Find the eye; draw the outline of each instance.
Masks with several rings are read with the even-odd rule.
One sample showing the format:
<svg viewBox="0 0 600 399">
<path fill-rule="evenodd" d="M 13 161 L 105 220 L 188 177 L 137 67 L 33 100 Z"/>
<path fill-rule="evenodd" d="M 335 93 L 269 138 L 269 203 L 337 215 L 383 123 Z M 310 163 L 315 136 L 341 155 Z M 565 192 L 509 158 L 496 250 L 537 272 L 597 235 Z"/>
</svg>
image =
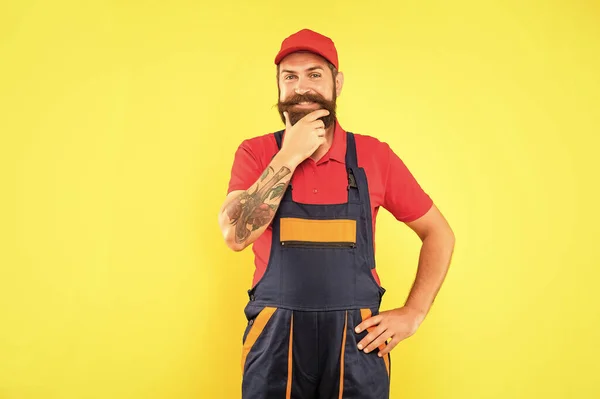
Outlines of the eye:
<svg viewBox="0 0 600 399">
<path fill-rule="evenodd" d="M 296 76 L 294 75 L 286 75 L 284 78 L 284 80 L 290 80 L 290 78 L 294 78 Z"/>
<path fill-rule="evenodd" d="M 321 76 L 321 74 L 317 73 L 313 73 L 309 76 L 316 78 L 322 77 Z"/>
</svg>

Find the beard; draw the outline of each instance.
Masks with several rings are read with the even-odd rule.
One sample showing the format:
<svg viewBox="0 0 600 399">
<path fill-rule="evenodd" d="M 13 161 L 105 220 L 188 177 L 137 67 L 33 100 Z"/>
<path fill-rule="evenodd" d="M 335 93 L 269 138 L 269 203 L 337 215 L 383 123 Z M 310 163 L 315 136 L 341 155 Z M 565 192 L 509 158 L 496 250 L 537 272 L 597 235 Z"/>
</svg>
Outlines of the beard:
<svg viewBox="0 0 600 399">
<path fill-rule="evenodd" d="M 335 88 L 334 86 L 333 95 L 333 100 L 327 100 L 319 94 L 314 93 L 300 94 L 296 94 L 283 101 L 278 101 L 278 109 L 282 121 L 285 125 L 285 117 L 282 113 L 287 112 L 292 125 L 296 124 L 301 118 L 318 109 L 326 109 L 329 111 L 329 115 L 319 118 L 319 119 L 323 121 L 326 130 L 334 124 L 336 117 L 336 101 Z M 320 108 L 314 109 L 301 109 L 294 106 L 303 102 L 313 102 L 318 104 Z"/>
</svg>

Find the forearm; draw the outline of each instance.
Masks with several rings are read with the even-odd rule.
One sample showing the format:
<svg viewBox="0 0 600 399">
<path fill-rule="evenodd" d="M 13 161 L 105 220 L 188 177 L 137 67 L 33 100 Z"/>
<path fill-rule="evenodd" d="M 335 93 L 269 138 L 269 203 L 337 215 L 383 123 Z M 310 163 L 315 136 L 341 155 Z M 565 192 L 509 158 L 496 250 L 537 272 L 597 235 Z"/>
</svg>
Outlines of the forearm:
<svg viewBox="0 0 600 399">
<path fill-rule="evenodd" d="M 421 313 L 423 320 L 429 311 L 438 293 L 447 274 L 449 267 L 454 247 L 454 236 L 450 231 L 446 233 L 434 233 L 429 235 L 423 239 L 419 259 L 417 272 L 415 280 L 405 304 L 405 306 L 415 309 Z"/>
<path fill-rule="evenodd" d="M 280 151 L 273 159 L 260 177 L 251 187 L 223 206 L 219 216 L 220 225 L 227 245 L 234 250 L 239 251 L 251 244 L 263 233 L 271 222 L 277 210 L 298 162 Z"/>
</svg>

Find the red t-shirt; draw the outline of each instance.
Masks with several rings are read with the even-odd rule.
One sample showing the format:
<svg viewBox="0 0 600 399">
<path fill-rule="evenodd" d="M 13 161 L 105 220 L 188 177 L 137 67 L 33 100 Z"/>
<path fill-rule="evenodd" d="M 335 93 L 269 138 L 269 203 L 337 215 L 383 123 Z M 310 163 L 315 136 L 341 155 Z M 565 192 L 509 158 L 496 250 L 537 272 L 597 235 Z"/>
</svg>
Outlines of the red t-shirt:
<svg viewBox="0 0 600 399">
<path fill-rule="evenodd" d="M 411 222 L 424 215 L 431 207 L 433 203 L 428 194 L 424 191 L 401 159 L 395 154 L 388 144 L 366 135 L 355 134 L 358 165 L 364 169 L 367 176 L 372 213 L 373 229 L 373 237 L 375 238 L 376 217 L 380 206 L 386 209 L 398 220 L 404 222 Z M 311 204 L 331 204 L 347 202 L 347 170 L 345 166 L 346 141 L 345 132 L 336 120 L 333 142 L 328 152 L 316 163 L 310 158 L 301 163 L 294 172 L 291 182 L 294 188 L 292 192 L 293 201 Z M 275 136 L 271 133 L 243 141 L 236 151 L 227 193 L 237 190 L 246 190 L 255 183 L 267 167 L 278 150 Z M 270 226 L 253 244 L 256 267 L 253 280 L 253 286 L 258 282 L 265 272 L 269 259 L 272 240 L 272 227 Z M 375 280 L 380 283 L 376 270 L 372 269 Z"/>
</svg>

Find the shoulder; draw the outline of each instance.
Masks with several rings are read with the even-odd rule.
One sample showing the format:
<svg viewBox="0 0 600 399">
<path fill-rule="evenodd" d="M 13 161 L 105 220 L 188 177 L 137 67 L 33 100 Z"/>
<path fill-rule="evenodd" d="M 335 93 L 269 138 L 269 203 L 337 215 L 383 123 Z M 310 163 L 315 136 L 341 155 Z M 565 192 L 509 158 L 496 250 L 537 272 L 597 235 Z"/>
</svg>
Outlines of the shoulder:
<svg viewBox="0 0 600 399">
<path fill-rule="evenodd" d="M 261 135 L 249 138 L 243 140 L 239 146 L 240 147 L 251 150 L 255 150 L 259 151 L 263 148 L 277 147 L 277 146 L 273 132 L 272 133 L 268 133 Z"/>
<path fill-rule="evenodd" d="M 267 164 L 277 151 L 277 144 L 273 133 L 267 133 L 265 134 L 245 139 L 238 145 L 238 152 L 242 151 L 248 153 L 258 161 L 262 161 L 268 159 Z"/>
<path fill-rule="evenodd" d="M 379 163 L 388 161 L 391 149 L 387 143 L 375 137 L 364 134 L 352 133 L 354 134 L 357 151 L 357 155 L 359 162 L 375 162 Z"/>
<path fill-rule="evenodd" d="M 374 149 L 389 148 L 389 145 L 385 142 L 377 138 L 370 135 L 363 134 L 357 133 L 353 133 L 357 146 L 373 148 Z"/>
</svg>

